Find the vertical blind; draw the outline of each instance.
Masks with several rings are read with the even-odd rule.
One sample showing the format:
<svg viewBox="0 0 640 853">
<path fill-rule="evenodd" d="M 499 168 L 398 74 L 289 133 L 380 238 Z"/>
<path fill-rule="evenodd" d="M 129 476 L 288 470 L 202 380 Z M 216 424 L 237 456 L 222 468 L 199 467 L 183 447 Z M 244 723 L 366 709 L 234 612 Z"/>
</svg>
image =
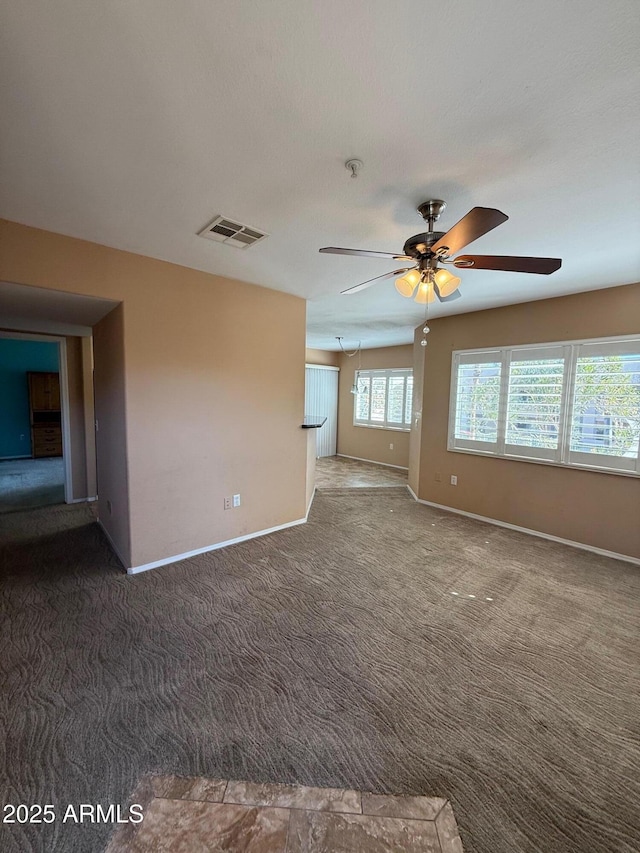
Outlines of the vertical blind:
<svg viewBox="0 0 640 853">
<path fill-rule="evenodd" d="M 321 428 L 315 430 L 316 436 L 316 453 L 318 457 L 332 456 L 336 454 L 337 436 L 337 418 L 338 380 L 339 374 L 338 369 L 318 366 L 306 365 L 305 404 L 305 414 L 328 418 Z"/>
</svg>

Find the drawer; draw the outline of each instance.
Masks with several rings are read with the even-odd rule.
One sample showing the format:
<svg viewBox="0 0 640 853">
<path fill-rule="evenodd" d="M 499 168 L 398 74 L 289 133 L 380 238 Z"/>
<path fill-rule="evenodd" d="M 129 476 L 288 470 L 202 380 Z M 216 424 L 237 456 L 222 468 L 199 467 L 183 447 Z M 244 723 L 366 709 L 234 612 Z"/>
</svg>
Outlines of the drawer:
<svg viewBox="0 0 640 853">
<path fill-rule="evenodd" d="M 60 442 L 53 443 L 44 445 L 35 445 L 33 449 L 33 457 L 38 458 L 54 456 L 62 456 L 62 446 Z"/>
<path fill-rule="evenodd" d="M 58 425 L 41 425 L 33 425 L 33 432 L 34 438 L 39 437 L 61 437 L 61 427 Z"/>
<path fill-rule="evenodd" d="M 35 447 L 42 447 L 49 446 L 53 444 L 61 444 L 61 436 L 45 436 L 41 437 L 37 436 L 39 437 L 34 437 L 33 443 Z"/>
<path fill-rule="evenodd" d="M 40 456 L 61 455 L 62 451 L 62 438 L 60 428 L 47 428 L 45 429 L 34 429 L 32 434 L 33 456 Z"/>
<path fill-rule="evenodd" d="M 34 441 L 52 441 L 61 440 L 61 435 L 60 430 L 54 430 L 50 431 L 34 431 Z"/>
</svg>

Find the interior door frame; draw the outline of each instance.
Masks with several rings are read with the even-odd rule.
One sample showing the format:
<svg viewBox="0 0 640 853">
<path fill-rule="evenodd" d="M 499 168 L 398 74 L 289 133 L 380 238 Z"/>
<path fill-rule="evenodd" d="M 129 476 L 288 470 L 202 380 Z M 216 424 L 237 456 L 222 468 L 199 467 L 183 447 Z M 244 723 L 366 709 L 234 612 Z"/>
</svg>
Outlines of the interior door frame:
<svg viewBox="0 0 640 853">
<path fill-rule="evenodd" d="M 0 337 L 4 339 L 15 339 L 54 343 L 58 343 L 58 369 L 60 381 L 61 418 L 64 477 L 64 490 L 65 504 L 74 503 L 72 481 L 70 420 L 69 391 L 67 364 L 67 351 L 66 338 L 62 336 L 49 335 L 12 331 L 0 331 Z"/>
</svg>

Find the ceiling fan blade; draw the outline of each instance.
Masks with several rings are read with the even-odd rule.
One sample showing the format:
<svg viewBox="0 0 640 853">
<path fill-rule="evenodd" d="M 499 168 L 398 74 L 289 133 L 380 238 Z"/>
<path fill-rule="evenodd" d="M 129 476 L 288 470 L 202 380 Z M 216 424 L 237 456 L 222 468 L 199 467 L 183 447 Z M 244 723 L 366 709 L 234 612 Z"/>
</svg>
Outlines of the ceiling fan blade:
<svg viewBox="0 0 640 853">
<path fill-rule="evenodd" d="M 460 298 L 462 295 L 459 289 L 457 289 L 452 293 L 445 297 L 441 296 L 438 286 L 434 281 L 434 290 L 439 301 L 443 303 L 454 301 Z"/>
<path fill-rule="evenodd" d="M 392 277 L 407 272 L 411 267 L 396 270 L 386 273 L 342 291 L 341 294 L 346 294 L 350 295 L 365 289 L 380 280 Z"/>
<path fill-rule="evenodd" d="M 332 247 L 319 248 L 320 253 L 342 254 L 345 255 L 365 257 L 372 257 L 401 260 L 412 260 L 410 257 L 400 254 L 346 248 Z"/>
<path fill-rule="evenodd" d="M 453 262 L 455 267 L 488 270 L 495 270 L 548 275 L 559 269 L 562 263 L 561 259 L 555 258 L 523 257 L 513 256 L 466 255 L 457 257 Z"/>
<path fill-rule="evenodd" d="M 468 244 L 492 230 L 499 225 L 508 220 L 508 216 L 496 209 L 480 207 L 474 207 L 457 223 L 436 242 L 431 248 L 432 252 L 449 256 L 454 254 Z"/>
</svg>

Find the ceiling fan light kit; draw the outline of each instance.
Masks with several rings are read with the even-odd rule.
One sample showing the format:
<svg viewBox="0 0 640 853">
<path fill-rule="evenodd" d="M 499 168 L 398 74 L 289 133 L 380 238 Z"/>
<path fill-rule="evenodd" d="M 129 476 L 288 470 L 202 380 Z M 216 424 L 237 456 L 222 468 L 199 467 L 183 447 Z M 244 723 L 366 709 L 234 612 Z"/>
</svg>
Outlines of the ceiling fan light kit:
<svg viewBox="0 0 640 853">
<path fill-rule="evenodd" d="M 375 257 L 412 262 L 414 265 L 386 273 L 344 290 L 343 294 L 354 294 L 383 279 L 397 276 L 395 287 L 399 294 L 406 298 L 413 298 L 418 304 L 428 304 L 436 299 L 442 302 L 458 298 L 461 279 L 438 265 L 442 263 L 451 263 L 455 268 L 491 270 L 550 275 L 561 267 L 562 259 L 519 256 L 464 255 L 450 260 L 460 249 L 507 221 L 508 217 L 498 209 L 475 207 L 469 212 L 447 232 L 434 231 L 433 227 L 446 207 L 446 203 L 440 199 L 431 199 L 420 205 L 417 210 L 427 223 L 428 231 L 410 237 L 405 243 L 401 254 L 332 247 L 320 248 L 320 253 L 343 254 L 363 257 Z"/>
<path fill-rule="evenodd" d="M 431 304 L 436 298 L 436 293 L 432 281 L 428 280 L 422 280 L 419 285 L 414 300 L 417 304 Z"/>
<path fill-rule="evenodd" d="M 455 292 L 461 283 L 461 279 L 443 268 L 439 268 L 433 275 L 434 283 L 436 284 L 441 297 L 445 298 Z"/>
<path fill-rule="evenodd" d="M 397 279 L 395 283 L 396 290 L 404 297 L 411 298 L 421 278 L 419 271 L 415 269 L 412 269 L 403 276 Z"/>
</svg>

